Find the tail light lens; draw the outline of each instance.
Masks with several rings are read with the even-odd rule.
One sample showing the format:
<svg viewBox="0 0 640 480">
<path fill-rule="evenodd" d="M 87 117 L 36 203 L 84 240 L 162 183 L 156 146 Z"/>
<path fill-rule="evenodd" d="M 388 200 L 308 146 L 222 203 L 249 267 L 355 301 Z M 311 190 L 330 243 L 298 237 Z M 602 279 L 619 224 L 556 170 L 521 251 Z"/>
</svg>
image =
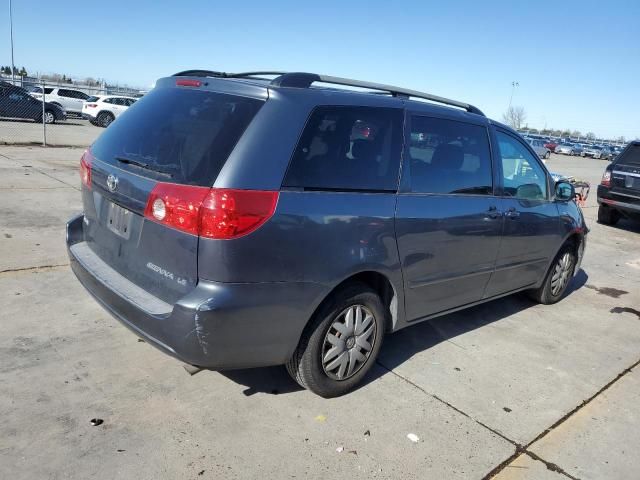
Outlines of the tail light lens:
<svg viewBox="0 0 640 480">
<path fill-rule="evenodd" d="M 200 230 L 200 235 L 207 238 L 230 239 L 246 235 L 256 230 L 272 216 L 276 208 L 278 197 L 278 192 L 268 191 L 221 189 L 211 189 L 204 201 L 202 207 Z"/>
<path fill-rule="evenodd" d="M 88 108 L 96 108 L 97 106 L 98 105 L 94 103 L 91 103 L 84 105 Z"/>
<path fill-rule="evenodd" d="M 232 239 L 246 235 L 256 230 L 274 214 L 279 192 L 267 191 L 220 189 L 165 183 L 158 183 L 149 196 L 145 210 L 145 217 L 178 230 L 211 239 Z"/>
<path fill-rule="evenodd" d="M 91 190 L 91 178 L 92 158 L 93 158 L 90 150 L 86 150 L 83 154 L 80 161 L 80 176 L 82 184 Z"/>
<path fill-rule="evenodd" d="M 606 169 L 602 177 L 601 184 L 601 185 L 609 187 L 611 186 L 611 171 Z"/>
</svg>

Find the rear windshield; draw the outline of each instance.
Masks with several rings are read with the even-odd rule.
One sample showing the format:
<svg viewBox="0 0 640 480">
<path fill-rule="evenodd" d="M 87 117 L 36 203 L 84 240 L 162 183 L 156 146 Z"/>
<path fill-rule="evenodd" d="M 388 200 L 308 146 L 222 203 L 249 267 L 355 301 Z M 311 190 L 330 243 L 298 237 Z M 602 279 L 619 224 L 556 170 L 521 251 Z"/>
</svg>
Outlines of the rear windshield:
<svg viewBox="0 0 640 480">
<path fill-rule="evenodd" d="M 640 165 L 640 145 L 631 145 L 617 158 L 616 163 L 621 164 Z"/>
<path fill-rule="evenodd" d="M 96 96 L 91 96 L 86 99 L 86 102 L 95 102 L 99 100 L 101 98 Z"/>
<path fill-rule="evenodd" d="M 124 112 L 98 139 L 92 146 L 92 153 L 98 159 L 155 179 L 176 183 L 206 186 L 212 185 L 230 153 L 263 103 L 262 100 L 204 91 L 178 88 L 160 88 L 150 92 Z M 134 163 L 144 165 L 148 168 L 142 168 Z"/>
</svg>

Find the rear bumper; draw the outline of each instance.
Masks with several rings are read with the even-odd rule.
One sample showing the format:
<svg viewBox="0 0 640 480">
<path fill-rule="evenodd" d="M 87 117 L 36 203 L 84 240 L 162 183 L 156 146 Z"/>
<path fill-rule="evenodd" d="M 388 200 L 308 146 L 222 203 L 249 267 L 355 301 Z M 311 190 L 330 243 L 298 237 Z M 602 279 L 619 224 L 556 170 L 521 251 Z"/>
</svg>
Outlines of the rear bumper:
<svg viewBox="0 0 640 480">
<path fill-rule="evenodd" d="M 153 313 L 144 307 L 160 300 L 150 295 L 145 300 L 139 292 L 119 292 L 118 273 L 104 265 L 95 269 L 94 264 L 76 253 L 84 246 L 83 215 L 68 221 L 66 242 L 72 270 L 80 282 L 99 303 L 118 320 L 144 340 L 170 355 L 189 364 L 218 370 L 283 364 L 291 357 L 307 321 L 328 290 L 325 285 L 303 282 L 294 282 L 230 284 L 201 280 L 193 290 L 163 312 L 161 308 L 155 308 Z"/>
<path fill-rule="evenodd" d="M 599 205 L 605 205 L 616 209 L 623 212 L 627 212 L 633 214 L 640 214 L 640 198 L 637 198 L 630 195 L 626 196 L 618 195 L 614 193 L 607 187 L 600 185 L 599 184 L 597 192 L 597 201 Z"/>
</svg>

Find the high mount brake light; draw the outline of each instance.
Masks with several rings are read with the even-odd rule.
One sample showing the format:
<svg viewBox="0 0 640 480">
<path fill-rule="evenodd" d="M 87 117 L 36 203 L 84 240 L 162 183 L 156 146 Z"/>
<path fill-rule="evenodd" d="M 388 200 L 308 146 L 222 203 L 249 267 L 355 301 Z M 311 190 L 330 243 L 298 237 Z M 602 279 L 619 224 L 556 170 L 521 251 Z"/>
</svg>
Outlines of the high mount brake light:
<svg viewBox="0 0 640 480">
<path fill-rule="evenodd" d="M 278 199 L 278 191 L 267 191 L 222 189 L 165 183 L 158 183 L 149 195 L 145 211 L 145 217 L 175 229 L 206 238 L 219 239 L 234 239 L 248 234 L 256 230 L 274 214 Z"/>
<path fill-rule="evenodd" d="M 198 80 L 184 79 L 180 79 L 176 81 L 176 85 L 179 86 L 196 87 L 200 87 L 202 84 L 202 82 Z"/>
<path fill-rule="evenodd" d="M 88 148 L 83 154 L 80 161 L 80 176 L 82 184 L 91 190 L 92 168 L 92 161 L 93 157 L 90 150 Z"/>
</svg>

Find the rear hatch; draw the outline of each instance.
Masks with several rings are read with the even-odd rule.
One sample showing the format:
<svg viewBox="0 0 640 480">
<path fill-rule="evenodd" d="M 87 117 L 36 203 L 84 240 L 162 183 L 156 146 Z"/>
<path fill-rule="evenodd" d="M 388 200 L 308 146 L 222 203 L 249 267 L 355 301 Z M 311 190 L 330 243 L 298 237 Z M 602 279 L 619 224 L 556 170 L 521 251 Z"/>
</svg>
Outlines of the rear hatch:
<svg viewBox="0 0 640 480">
<path fill-rule="evenodd" d="M 634 143 L 626 148 L 614 162 L 612 174 L 611 189 L 612 193 L 621 195 L 621 197 L 640 199 L 640 144 Z M 619 199 L 624 202 L 623 198 Z"/>
<path fill-rule="evenodd" d="M 175 228 L 154 220 L 150 212 L 150 195 L 167 184 L 175 190 L 189 186 L 210 187 L 239 139 L 264 102 L 262 99 L 217 92 L 193 87 L 200 84 L 195 81 L 189 86 L 177 86 L 174 78 L 170 86 L 158 87 L 139 100 L 106 129 L 85 155 L 83 167 L 91 173 L 84 177 L 82 192 L 85 220 L 85 239 L 88 245 L 102 260 L 127 279 L 167 303 L 173 303 L 193 288 L 197 282 L 197 255 L 199 236 L 182 228 Z"/>
</svg>

